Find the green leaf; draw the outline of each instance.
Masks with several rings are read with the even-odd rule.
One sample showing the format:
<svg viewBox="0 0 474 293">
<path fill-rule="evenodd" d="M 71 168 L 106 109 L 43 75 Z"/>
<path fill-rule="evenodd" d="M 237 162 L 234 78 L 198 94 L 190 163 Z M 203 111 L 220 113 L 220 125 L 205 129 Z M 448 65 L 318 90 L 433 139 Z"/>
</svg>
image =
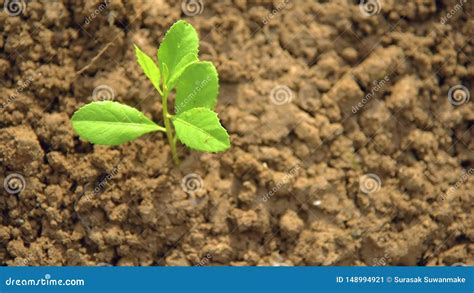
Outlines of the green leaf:
<svg viewBox="0 0 474 293">
<path fill-rule="evenodd" d="M 167 84 L 168 89 L 171 90 L 175 87 L 176 83 L 180 78 L 182 74 L 186 69 L 186 68 L 195 63 L 199 61 L 197 57 L 193 53 L 189 53 L 183 57 L 176 67 L 177 68 L 175 72 L 170 78 Z"/>
<path fill-rule="evenodd" d="M 163 80 L 167 80 L 169 76 L 169 72 L 168 68 L 166 64 L 163 64 L 162 68 L 163 76 Z"/>
<path fill-rule="evenodd" d="M 168 89 L 171 90 L 173 84 L 168 83 L 171 81 L 175 81 L 184 68 L 191 63 L 198 61 L 198 52 L 199 42 L 196 30 L 188 22 L 181 20 L 175 23 L 167 32 L 158 50 L 158 59 L 160 67 L 163 71 L 163 65 L 166 64 L 169 73 L 165 82 L 168 86 Z"/>
<path fill-rule="evenodd" d="M 208 109 L 213 110 L 216 104 L 219 86 L 218 85 L 218 79 L 217 70 L 211 62 L 198 62 L 190 65 L 186 68 L 177 83 L 176 86 L 175 112 L 178 114 L 193 108 L 200 107 L 208 108 Z"/>
<path fill-rule="evenodd" d="M 144 134 L 155 131 L 164 131 L 163 127 L 157 125 L 142 113 L 134 108 L 117 102 L 107 101 L 100 101 L 87 104 L 74 113 L 71 119 L 73 129 L 79 134 L 81 138 L 95 144 L 108 145 L 119 145 L 135 139 Z"/>
<path fill-rule="evenodd" d="M 143 70 L 145 74 L 152 83 L 157 90 L 160 91 L 160 80 L 161 76 L 160 71 L 158 67 L 152 59 L 152 58 L 147 55 L 143 52 L 141 50 L 138 46 L 134 45 L 136 57 L 139 64 Z"/>
<path fill-rule="evenodd" d="M 196 150 L 208 152 L 219 152 L 228 149 L 230 146 L 229 136 L 220 123 L 216 113 L 206 108 L 194 108 L 173 117 L 173 122 L 178 139 L 184 144 L 189 147 Z"/>
</svg>

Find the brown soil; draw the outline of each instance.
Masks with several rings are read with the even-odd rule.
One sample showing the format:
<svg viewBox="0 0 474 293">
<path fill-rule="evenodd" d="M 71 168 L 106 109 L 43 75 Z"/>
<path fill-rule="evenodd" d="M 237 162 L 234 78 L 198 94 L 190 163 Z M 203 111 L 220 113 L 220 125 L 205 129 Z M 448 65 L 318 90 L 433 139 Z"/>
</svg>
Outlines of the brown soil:
<svg viewBox="0 0 474 293">
<path fill-rule="evenodd" d="M 100 1 L 60 1 L 26 2 L 26 9 L 16 17 L 0 12 L 0 106 L 0 184 L 12 173 L 25 177 L 25 188 L 18 195 L 0 188 L 0 265 L 433 265 L 474 264 L 473 200 L 474 196 L 474 105 L 472 99 L 456 107 L 448 99 L 449 88 L 462 84 L 474 95 L 473 1 L 437 0 L 380 1 L 382 7 L 376 15 L 365 17 L 356 1 L 252 0 L 204 1 L 202 15 L 188 17 L 182 13 L 180 1 L 113 1 L 97 14 Z M 93 90 L 103 84 L 113 89 L 115 100 L 137 107 L 157 121 L 161 121 L 161 105 L 156 93 L 135 61 L 131 44 L 136 43 L 152 56 L 167 28 L 180 17 L 189 20 L 201 35 L 201 58 L 214 61 L 220 74 L 221 90 L 217 110 L 231 135 L 232 148 L 224 154 L 201 154 L 179 147 L 183 163 L 178 169 L 172 164 L 169 148 L 162 133 L 151 134 L 119 147 L 94 146 L 77 139 L 68 120 L 76 109 L 94 99 Z M 183 178 L 190 174 L 198 179 L 182 187 Z M 359 109 L 353 108 L 372 92 Z M 275 88 L 281 90 L 275 103 Z M 201 186 L 192 192 L 193 183 Z"/>
</svg>

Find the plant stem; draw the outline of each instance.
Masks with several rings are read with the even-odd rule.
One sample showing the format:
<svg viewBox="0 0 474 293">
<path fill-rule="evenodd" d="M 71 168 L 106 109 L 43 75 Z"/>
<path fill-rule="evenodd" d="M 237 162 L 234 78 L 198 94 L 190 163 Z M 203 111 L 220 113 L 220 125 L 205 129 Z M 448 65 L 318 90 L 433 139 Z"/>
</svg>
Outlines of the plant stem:
<svg viewBox="0 0 474 293">
<path fill-rule="evenodd" d="M 167 101 L 169 93 L 169 92 L 165 85 L 163 89 L 162 102 L 163 115 L 164 123 L 165 127 L 169 144 L 171 149 L 172 155 L 173 160 L 176 165 L 179 165 L 180 162 L 177 154 L 176 147 L 176 141 L 173 136 L 173 131 L 171 127 L 170 119 L 171 115 L 168 112 L 168 103 Z"/>
<path fill-rule="evenodd" d="M 157 129 L 155 130 L 159 131 L 167 133 L 166 132 L 166 128 L 159 125 L 156 126 Z"/>
</svg>

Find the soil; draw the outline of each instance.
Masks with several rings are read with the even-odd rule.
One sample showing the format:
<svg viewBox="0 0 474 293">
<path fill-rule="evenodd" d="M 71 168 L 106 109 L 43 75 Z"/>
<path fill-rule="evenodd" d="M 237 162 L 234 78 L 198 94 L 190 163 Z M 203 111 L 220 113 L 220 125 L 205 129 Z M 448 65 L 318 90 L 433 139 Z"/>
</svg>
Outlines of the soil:
<svg viewBox="0 0 474 293">
<path fill-rule="evenodd" d="M 371 16 L 364 15 L 357 1 L 249 0 L 204 1 L 201 15 L 185 16 L 179 1 L 89 1 L 24 1 L 25 8 L 18 17 L 0 12 L 0 164 L 0 182 L 21 188 L 19 194 L 0 188 L 0 265 L 165 265 L 176 266 L 201 265 L 474 265 L 474 128 L 474 103 L 468 99 L 457 106 L 448 98 L 450 88 L 463 84 L 465 94 L 474 94 L 474 6 L 471 1 L 437 0 L 378 1 L 381 9 Z M 136 43 L 152 57 L 169 25 L 182 17 L 194 25 L 200 34 L 200 58 L 216 63 L 220 78 L 220 93 L 217 111 L 231 136 L 232 148 L 223 154 L 202 154 L 179 147 L 182 165 L 174 167 L 164 134 L 155 133 L 118 147 L 95 146 L 77 139 L 68 119 L 81 106 L 98 98 L 93 93 L 98 86 L 108 86 L 113 99 L 138 108 L 156 121 L 162 121 L 160 99 L 136 63 L 132 43 Z M 25 179 L 12 182 L 11 173 Z"/>
</svg>

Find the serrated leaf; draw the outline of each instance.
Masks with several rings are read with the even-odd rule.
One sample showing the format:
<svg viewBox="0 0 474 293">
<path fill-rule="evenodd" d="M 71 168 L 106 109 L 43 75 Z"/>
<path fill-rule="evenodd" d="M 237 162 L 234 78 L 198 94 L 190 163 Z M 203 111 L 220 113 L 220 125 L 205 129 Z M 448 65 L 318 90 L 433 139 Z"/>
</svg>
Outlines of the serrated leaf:
<svg viewBox="0 0 474 293">
<path fill-rule="evenodd" d="M 163 127 L 157 125 L 138 110 L 134 108 L 117 102 L 107 101 L 101 101 L 99 102 L 93 102 L 82 107 L 74 113 L 71 119 L 73 129 L 79 134 L 81 138 L 95 144 L 108 145 L 118 145 L 135 139 L 144 134 L 155 131 L 163 130 Z"/>
<path fill-rule="evenodd" d="M 200 107 L 208 108 L 208 109 L 213 110 L 217 102 L 218 88 L 218 78 L 217 71 L 211 62 L 198 62 L 190 65 L 186 68 L 177 83 L 176 87 L 175 112 L 178 114 L 193 108 Z"/>
<path fill-rule="evenodd" d="M 199 42 L 196 30 L 188 22 L 181 20 L 175 23 L 167 32 L 158 50 L 158 59 L 161 69 L 163 69 L 163 64 L 166 64 L 168 71 L 168 75 L 165 81 L 170 91 L 171 89 L 169 82 L 177 79 L 177 77 L 187 65 L 198 60 L 198 52 Z"/>
<path fill-rule="evenodd" d="M 221 124 L 216 113 L 206 108 L 194 108 L 173 117 L 173 122 L 178 139 L 184 144 L 189 147 L 196 150 L 208 152 L 219 152 L 228 149 L 230 146 L 229 136 Z"/>
<path fill-rule="evenodd" d="M 160 71 L 158 67 L 153 60 L 153 59 L 143 52 L 138 46 L 134 45 L 135 49 L 135 52 L 137 60 L 140 66 L 143 70 L 145 74 L 152 83 L 157 90 L 160 91 L 160 80 L 161 76 Z"/>
</svg>

